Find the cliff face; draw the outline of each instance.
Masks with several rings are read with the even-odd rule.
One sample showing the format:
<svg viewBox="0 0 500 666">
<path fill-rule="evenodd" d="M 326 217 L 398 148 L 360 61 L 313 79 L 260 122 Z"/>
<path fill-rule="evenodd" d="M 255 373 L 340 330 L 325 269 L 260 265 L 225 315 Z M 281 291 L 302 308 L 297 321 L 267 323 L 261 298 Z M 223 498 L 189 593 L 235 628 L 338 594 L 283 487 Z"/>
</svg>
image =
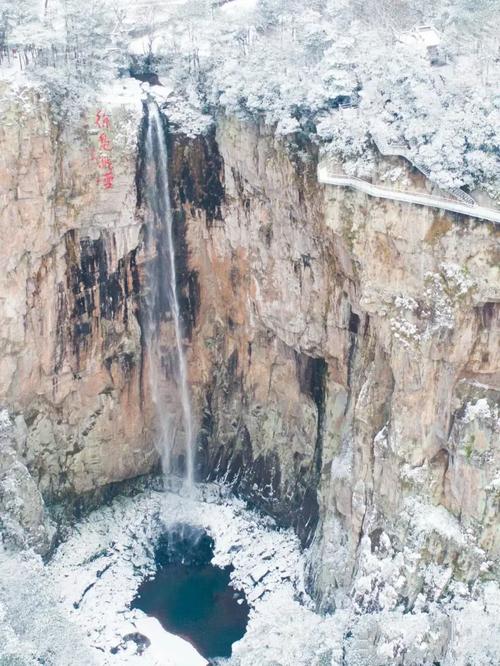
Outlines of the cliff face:
<svg viewBox="0 0 500 666">
<path fill-rule="evenodd" d="M 15 418 L 17 449 L 46 497 L 68 492 L 77 493 L 149 471 L 156 458 L 145 430 L 145 419 L 141 407 L 141 346 L 138 319 L 140 267 L 137 255 L 141 225 L 136 215 L 135 169 L 137 128 L 142 107 L 125 99 L 102 103 L 107 115 L 104 127 L 99 128 L 98 108 L 72 127 L 59 125 L 50 114 L 48 105 L 30 90 L 15 94 L 7 90 L 3 98 L 0 142 L 2 149 L 1 202 L 0 305 L 2 326 L 0 340 L 0 401 Z M 113 186 L 105 190 L 99 146 L 100 140 L 113 164 Z"/>
<path fill-rule="evenodd" d="M 190 379 L 200 431 L 196 468 L 200 479 L 222 479 L 282 523 L 294 526 L 304 544 L 311 545 L 309 583 L 325 610 L 339 602 L 338 590 L 352 588 L 360 608 L 374 600 L 361 586 L 393 578 L 394 597 L 412 606 L 426 584 L 426 566 L 433 561 L 466 582 L 487 573 L 500 548 L 495 522 L 499 507 L 497 382 L 498 362 L 498 308 L 497 239 L 492 225 L 426 208 L 381 201 L 347 189 L 317 185 L 315 155 L 308 145 L 285 146 L 264 128 L 220 118 L 214 136 L 194 139 L 171 135 L 171 178 L 176 220 L 177 274 L 188 347 Z M 150 471 L 156 463 L 147 358 L 140 330 L 144 263 L 136 187 L 136 134 L 141 112 L 127 101 L 110 107 L 115 170 L 113 188 L 103 190 L 98 168 L 89 156 L 97 132 L 92 120 L 76 134 L 57 128 L 43 102 L 30 95 L 24 103 L 6 97 L 0 140 L 4 158 L 1 180 L 2 216 L 1 278 L 0 401 L 15 420 L 14 453 L 30 471 L 44 496 L 83 492 Z M 168 314 L 164 313 L 163 408 L 176 414 L 175 381 L 168 362 L 172 339 Z M 182 446 L 179 437 L 173 448 L 173 468 L 182 469 Z"/>
<path fill-rule="evenodd" d="M 494 387 L 498 363 L 498 308 L 497 237 L 492 225 L 432 209 L 380 201 L 347 189 L 317 186 L 314 157 L 306 145 L 286 150 L 267 130 L 220 118 L 215 139 L 188 143 L 178 139 L 174 146 L 173 177 L 178 206 L 186 225 L 190 267 L 198 284 L 197 317 L 190 348 L 192 380 L 202 425 L 198 471 L 203 478 L 222 478 L 287 524 L 294 524 L 304 543 L 311 542 L 311 583 L 325 609 L 334 604 L 335 588 L 348 586 L 363 567 L 362 554 L 366 548 L 383 556 L 381 543 L 399 553 L 407 545 L 422 556 L 422 566 L 431 560 L 451 567 L 461 578 L 474 579 L 483 560 L 498 555 L 500 547 L 495 517 L 498 511 L 498 417 Z M 421 587 L 407 570 L 399 595 L 413 601 Z"/>
<path fill-rule="evenodd" d="M 318 519 L 317 488 L 321 472 L 325 425 L 327 366 L 325 359 L 327 339 L 325 324 L 332 321 L 340 308 L 348 306 L 347 297 L 334 304 L 327 271 L 333 248 L 318 232 L 323 224 L 322 196 L 314 181 L 314 165 L 299 178 L 294 167 L 269 137 L 261 137 L 257 131 L 222 121 L 216 137 L 207 142 L 174 142 L 173 178 L 178 204 L 184 214 L 190 265 L 199 286 L 197 319 L 191 342 L 192 380 L 197 395 L 202 429 L 199 456 L 199 475 L 207 479 L 220 478 L 234 484 L 236 489 L 289 524 L 294 524 L 305 543 L 310 541 Z M 341 356 L 348 353 L 349 337 L 335 325 L 330 342 Z M 205 213 L 207 198 L 210 202 L 209 214 Z M 313 265 L 318 267 L 318 275 L 313 275 Z"/>
</svg>

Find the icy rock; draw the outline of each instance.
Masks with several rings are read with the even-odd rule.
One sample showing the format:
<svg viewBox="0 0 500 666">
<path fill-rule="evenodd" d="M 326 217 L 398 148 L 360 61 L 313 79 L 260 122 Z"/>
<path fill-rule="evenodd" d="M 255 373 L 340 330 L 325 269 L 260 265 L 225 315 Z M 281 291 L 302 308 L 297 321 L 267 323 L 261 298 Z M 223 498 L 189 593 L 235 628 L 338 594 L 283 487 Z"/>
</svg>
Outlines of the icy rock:
<svg viewBox="0 0 500 666">
<path fill-rule="evenodd" d="M 497 664 L 500 648 L 494 629 L 500 606 L 499 585 L 478 583 L 470 594 L 467 587 L 450 581 L 450 567 L 428 562 L 409 547 L 398 553 L 384 538 L 384 547 L 373 553 L 368 536 L 361 541 L 358 576 L 349 594 L 336 595 L 337 611 L 332 615 L 320 616 L 304 588 L 304 557 L 294 533 L 275 529 L 272 522 L 245 508 L 240 500 L 223 498 L 209 487 L 202 487 L 200 495 L 210 501 L 148 490 L 132 498 L 120 498 L 83 519 L 60 546 L 45 570 L 40 563 L 31 575 L 47 577 L 53 590 L 55 612 L 79 629 L 78 640 L 92 655 L 94 662 L 103 666 L 172 666 L 207 663 L 141 612 L 129 607 L 143 578 L 155 571 L 154 544 L 167 526 L 182 522 L 201 527 L 214 538 L 214 565 L 232 565 L 231 581 L 234 588 L 244 592 L 251 609 L 245 636 L 235 644 L 228 666 L 335 666 L 345 663 L 361 666 L 419 666 L 437 661 L 446 666 Z M 444 535 L 448 544 L 456 541 L 456 525 L 445 514 L 431 511 L 430 532 Z M 428 537 L 429 530 L 423 530 L 424 520 L 418 518 L 408 534 L 408 546 Z M 30 633 L 41 641 L 36 624 L 41 620 L 32 609 Z M 408 596 L 408 608 L 401 607 L 400 596 Z M 93 661 L 75 661 L 75 666 L 86 666 Z M 1 636 L 12 645 L 12 633 Z"/>
<path fill-rule="evenodd" d="M 269 568 L 264 565 L 258 565 L 254 567 L 250 573 L 250 576 L 254 583 L 256 584 L 263 580 L 269 572 Z"/>
</svg>

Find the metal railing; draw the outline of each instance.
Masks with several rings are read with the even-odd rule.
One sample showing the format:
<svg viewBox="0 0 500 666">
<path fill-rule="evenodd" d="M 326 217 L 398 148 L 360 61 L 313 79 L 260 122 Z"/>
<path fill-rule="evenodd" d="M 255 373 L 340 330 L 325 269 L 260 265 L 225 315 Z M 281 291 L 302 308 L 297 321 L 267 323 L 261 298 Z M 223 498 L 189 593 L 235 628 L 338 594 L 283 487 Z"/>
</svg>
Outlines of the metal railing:
<svg viewBox="0 0 500 666">
<path fill-rule="evenodd" d="M 379 136 L 372 132 L 372 137 L 380 153 L 385 156 L 399 156 L 404 158 L 432 182 L 434 181 L 431 170 L 425 165 L 415 160 L 407 147 L 401 144 L 390 144 Z M 459 188 L 447 188 L 447 191 L 464 204 L 472 207 L 476 205 L 476 201 L 468 194 Z"/>
<path fill-rule="evenodd" d="M 371 183 L 355 176 L 350 176 L 338 170 L 329 170 L 323 165 L 319 165 L 317 174 L 319 183 L 345 187 L 351 187 L 371 196 L 396 201 L 441 209 L 494 222 L 500 224 L 500 210 L 485 207 L 477 205 L 473 206 L 450 198 L 415 192 L 410 192 L 382 187 Z"/>
</svg>

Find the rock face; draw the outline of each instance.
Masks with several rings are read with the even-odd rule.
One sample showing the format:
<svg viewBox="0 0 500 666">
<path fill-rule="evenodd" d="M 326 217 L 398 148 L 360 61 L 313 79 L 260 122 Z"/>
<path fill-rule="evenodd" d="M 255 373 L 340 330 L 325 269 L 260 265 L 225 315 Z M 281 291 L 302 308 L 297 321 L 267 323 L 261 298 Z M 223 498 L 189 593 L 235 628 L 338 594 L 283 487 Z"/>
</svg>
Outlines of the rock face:
<svg viewBox="0 0 500 666">
<path fill-rule="evenodd" d="M 170 173 L 176 220 L 176 263 L 194 405 L 198 420 L 197 477 L 222 480 L 287 526 L 292 524 L 309 552 L 309 584 L 323 610 L 342 602 L 342 592 L 350 590 L 361 610 L 389 608 L 399 602 L 413 609 L 431 583 L 430 565 L 440 568 L 441 591 L 447 587 L 446 574 L 467 582 L 493 575 L 500 550 L 498 523 L 499 498 L 498 397 L 498 237 L 492 224 L 427 208 L 378 200 L 348 189 L 317 185 L 315 152 L 305 143 L 283 144 L 267 128 L 219 117 L 214 135 L 196 139 L 170 135 Z M 88 157 L 99 133 L 92 118 L 77 131 L 53 125 L 47 106 L 31 94 L 23 102 L 6 96 L 0 140 L 3 149 L 2 210 L 1 286 L 0 400 L 13 416 L 17 433 L 16 453 L 45 497 L 85 491 L 150 471 L 158 461 L 154 448 L 155 416 L 148 389 L 148 361 L 141 330 L 145 261 L 141 236 L 141 159 L 136 170 L 136 136 L 142 112 L 128 101 L 110 107 L 114 164 L 114 188 L 103 190 L 98 165 Z M 164 355 L 161 376 L 164 409 L 178 415 L 175 381 L 171 368 L 172 328 L 166 311 L 161 318 Z M 173 469 L 183 469 L 182 434 L 176 425 L 171 461 Z M 408 174 L 417 188 L 425 186 L 418 175 Z"/>
<path fill-rule="evenodd" d="M 198 399 L 201 424 L 199 472 L 204 479 L 222 478 L 286 523 L 296 527 L 304 543 L 310 542 L 318 517 L 317 488 L 321 472 L 325 422 L 327 370 L 324 325 L 324 316 L 332 291 L 327 287 L 328 249 L 321 238 L 306 230 L 323 219 L 321 191 L 314 185 L 313 170 L 298 178 L 294 166 L 277 147 L 249 129 L 221 122 L 217 137 L 207 142 L 174 143 L 172 178 L 186 228 L 190 270 L 195 273 L 198 287 L 197 318 L 191 341 L 192 379 Z M 347 352 L 349 335 L 339 335 L 335 328 L 332 344 Z M 311 265 L 316 261 L 320 274 L 313 280 Z"/>
<path fill-rule="evenodd" d="M 46 513 L 44 504 L 41 494 L 28 470 L 16 452 L 16 431 L 5 409 L 0 414 L 0 542 L 6 549 L 32 548 L 41 554 L 47 553 L 51 546 L 55 531 Z"/>
<path fill-rule="evenodd" d="M 186 229 L 190 281 L 197 285 L 196 318 L 191 337 L 191 375 L 200 415 L 199 474 L 206 479 L 222 478 L 285 523 L 294 525 L 305 544 L 311 543 L 311 584 L 323 609 L 333 606 L 337 588 L 346 589 L 363 566 L 361 543 L 364 537 L 383 560 L 382 543 L 393 552 L 402 552 L 405 542 L 422 556 L 422 567 L 430 561 L 449 567 L 462 579 L 476 579 L 481 563 L 500 554 L 498 522 L 498 395 L 493 388 L 498 379 L 498 236 L 492 224 L 443 213 L 436 209 L 380 201 L 345 188 L 319 187 L 315 178 L 316 158 L 307 145 L 283 146 L 267 129 L 220 118 L 215 137 L 202 141 L 174 140 L 172 174 L 178 213 Z M 412 604 L 422 586 L 407 574 L 399 596 Z M 426 186 L 412 173 L 416 187 Z"/>
<path fill-rule="evenodd" d="M 0 178 L 1 205 L 0 294 L 0 400 L 15 417 L 17 426 L 23 433 L 19 453 L 45 496 L 84 492 L 98 486 L 149 471 L 156 460 L 141 404 L 142 376 L 140 328 L 138 322 L 140 266 L 137 256 L 141 225 L 135 214 L 136 202 L 135 173 L 137 133 L 142 106 L 116 96 L 113 102 L 101 101 L 108 119 L 103 128 L 94 108 L 78 123 L 65 127 L 51 117 L 49 106 L 31 90 L 2 90 L 2 125 L 0 132 L 2 159 Z M 109 189 L 103 188 L 103 157 L 112 159 L 114 181 Z M 99 155 L 99 141 L 107 151 Z"/>
</svg>

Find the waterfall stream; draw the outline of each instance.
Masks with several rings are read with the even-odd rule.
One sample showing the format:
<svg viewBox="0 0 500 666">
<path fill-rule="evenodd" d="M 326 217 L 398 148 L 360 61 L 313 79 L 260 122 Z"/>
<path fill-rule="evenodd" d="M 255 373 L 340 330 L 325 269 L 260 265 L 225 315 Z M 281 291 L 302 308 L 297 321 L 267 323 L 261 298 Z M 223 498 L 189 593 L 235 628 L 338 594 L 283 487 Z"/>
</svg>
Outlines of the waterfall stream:
<svg viewBox="0 0 500 666">
<path fill-rule="evenodd" d="M 160 435 L 158 445 L 162 459 L 164 473 L 170 472 L 170 455 L 176 431 L 172 426 L 172 419 L 162 402 L 160 394 L 161 378 L 161 356 L 159 338 L 161 314 L 167 305 L 172 317 L 175 341 L 175 356 L 173 364 L 181 407 L 185 448 L 185 480 L 188 490 L 192 488 L 194 480 L 193 421 L 187 373 L 187 366 L 183 343 L 183 330 L 177 288 L 173 223 L 168 174 L 168 151 L 164 127 L 157 103 L 149 103 L 148 108 L 148 125 L 145 145 L 146 173 L 145 195 L 146 203 L 146 245 L 151 262 L 147 277 L 149 283 L 146 298 L 146 342 L 149 357 L 151 390 L 160 426 Z"/>
</svg>

